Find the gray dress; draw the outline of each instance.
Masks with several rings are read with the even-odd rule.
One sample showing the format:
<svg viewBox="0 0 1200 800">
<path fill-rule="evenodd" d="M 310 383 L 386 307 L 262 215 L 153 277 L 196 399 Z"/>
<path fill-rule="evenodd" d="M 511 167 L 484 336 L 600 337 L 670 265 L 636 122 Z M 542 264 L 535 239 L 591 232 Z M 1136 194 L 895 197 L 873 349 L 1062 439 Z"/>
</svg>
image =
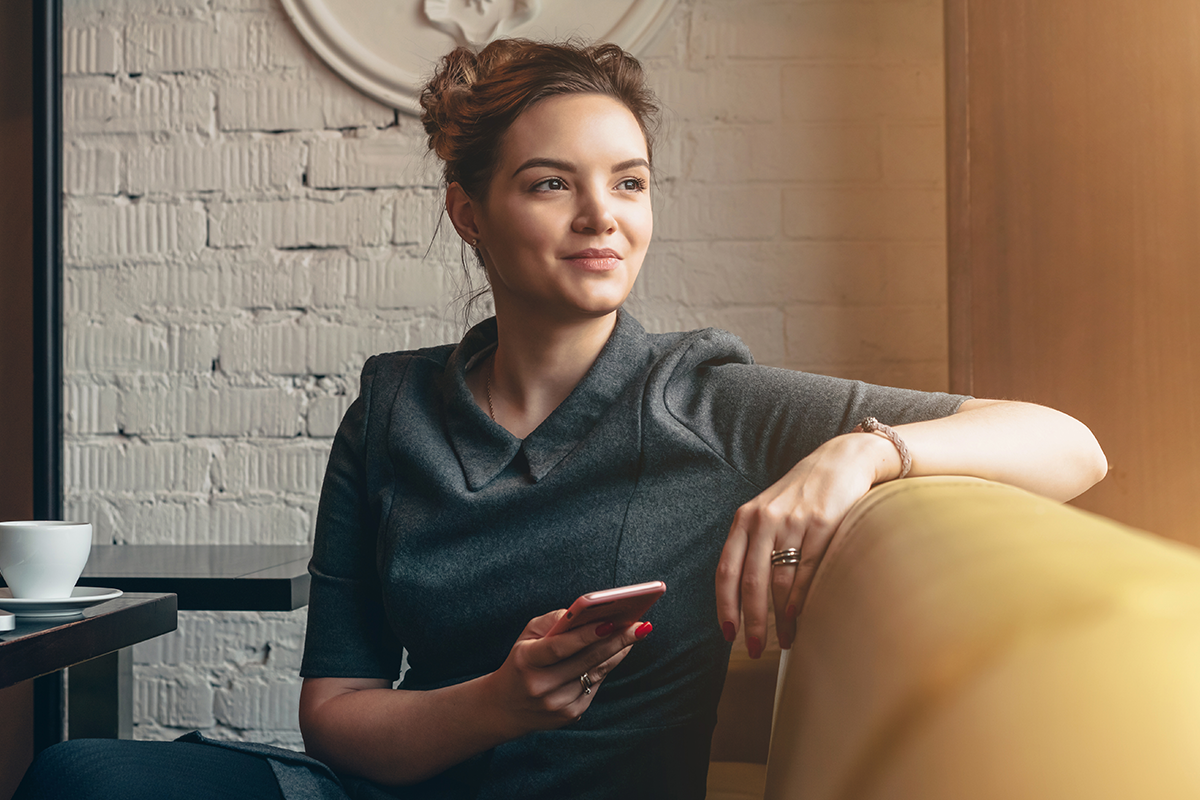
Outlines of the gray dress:
<svg viewBox="0 0 1200 800">
<path fill-rule="evenodd" d="M 850 430 L 867 414 L 894 424 L 953 414 L 964 397 L 885 388 L 755 365 L 739 339 L 718 329 L 652 336 L 624 312 L 597 362 L 567 399 L 524 441 L 512 436 L 476 405 L 465 383 L 465 372 L 496 345 L 495 320 L 476 325 L 459 344 L 372 357 L 363 369 L 361 394 L 346 415 L 333 445 L 319 508 L 302 676 L 397 679 L 404 649 L 410 663 L 401 688 L 424 691 L 471 679 L 499 668 L 528 619 L 568 604 L 582 592 L 656 579 L 666 581 L 668 592 L 646 617 L 655 629 L 604 682 L 589 710 L 576 725 L 523 737 L 481 754 L 416 787 L 381 787 L 343 776 L 348 795 L 366 798 L 703 798 L 710 740 L 729 653 L 716 617 L 713 573 L 734 512 L 824 441 Z"/>
</svg>

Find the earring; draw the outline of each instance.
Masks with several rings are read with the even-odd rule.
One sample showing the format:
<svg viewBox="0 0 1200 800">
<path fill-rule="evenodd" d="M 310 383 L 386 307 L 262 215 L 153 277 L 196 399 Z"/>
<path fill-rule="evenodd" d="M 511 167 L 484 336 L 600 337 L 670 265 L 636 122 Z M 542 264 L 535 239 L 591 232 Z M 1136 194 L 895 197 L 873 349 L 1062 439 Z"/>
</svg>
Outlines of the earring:
<svg viewBox="0 0 1200 800">
<path fill-rule="evenodd" d="M 471 241 L 470 246 L 473 248 L 477 248 L 479 242 L 478 238 L 473 238 Z"/>
</svg>

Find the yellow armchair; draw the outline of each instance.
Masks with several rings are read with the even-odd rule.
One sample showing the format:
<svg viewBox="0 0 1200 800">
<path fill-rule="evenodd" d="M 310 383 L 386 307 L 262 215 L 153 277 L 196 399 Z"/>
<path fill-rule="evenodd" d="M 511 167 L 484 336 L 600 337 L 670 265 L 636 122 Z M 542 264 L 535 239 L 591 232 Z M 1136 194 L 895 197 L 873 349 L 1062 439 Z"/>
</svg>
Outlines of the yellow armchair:
<svg viewBox="0 0 1200 800">
<path fill-rule="evenodd" d="M 767 764 L 728 760 L 714 747 L 709 800 L 1015 800 L 1200 798 L 1200 555 L 1197 551 L 1007 486 L 966 478 L 922 478 L 894 482 L 874 489 L 852 511 L 839 530 L 813 585 L 793 649 L 785 661 Z M 735 677 L 721 710 L 739 708 Z M 757 676 L 758 686 L 775 684 L 770 663 Z M 717 728 L 735 723 L 726 712 Z"/>
</svg>

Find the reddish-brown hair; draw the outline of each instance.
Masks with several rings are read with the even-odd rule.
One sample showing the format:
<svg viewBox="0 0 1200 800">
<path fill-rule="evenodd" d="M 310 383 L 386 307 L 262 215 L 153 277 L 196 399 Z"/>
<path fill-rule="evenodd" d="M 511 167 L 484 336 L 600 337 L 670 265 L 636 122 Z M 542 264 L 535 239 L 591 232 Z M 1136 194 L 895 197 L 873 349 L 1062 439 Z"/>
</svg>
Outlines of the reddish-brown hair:
<svg viewBox="0 0 1200 800">
<path fill-rule="evenodd" d="M 458 182 L 470 197 L 485 198 L 505 133 L 521 113 L 540 100 L 563 94 L 602 94 L 618 100 L 633 114 L 646 138 L 648 152 L 652 154 L 653 134 L 657 126 L 659 107 L 653 92 L 647 87 L 642 67 L 636 59 L 614 44 L 543 43 L 522 39 L 498 39 L 477 52 L 462 46 L 447 54 L 420 95 L 421 117 L 431 150 L 443 161 L 446 184 Z"/>
</svg>

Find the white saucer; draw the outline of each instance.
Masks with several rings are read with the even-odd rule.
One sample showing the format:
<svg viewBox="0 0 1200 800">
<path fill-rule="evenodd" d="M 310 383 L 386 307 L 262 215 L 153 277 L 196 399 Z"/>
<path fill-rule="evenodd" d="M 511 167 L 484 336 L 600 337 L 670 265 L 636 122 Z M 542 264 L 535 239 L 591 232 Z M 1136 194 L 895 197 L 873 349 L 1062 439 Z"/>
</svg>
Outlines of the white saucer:
<svg viewBox="0 0 1200 800">
<path fill-rule="evenodd" d="M 0 588 L 0 609 L 15 613 L 18 618 L 26 620 L 47 620 L 73 618 L 81 615 L 84 608 L 119 597 L 123 594 L 122 590 L 97 587 L 82 587 L 78 586 L 73 588 L 71 596 L 59 598 L 13 598 L 9 588 Z"/>
</svg>

